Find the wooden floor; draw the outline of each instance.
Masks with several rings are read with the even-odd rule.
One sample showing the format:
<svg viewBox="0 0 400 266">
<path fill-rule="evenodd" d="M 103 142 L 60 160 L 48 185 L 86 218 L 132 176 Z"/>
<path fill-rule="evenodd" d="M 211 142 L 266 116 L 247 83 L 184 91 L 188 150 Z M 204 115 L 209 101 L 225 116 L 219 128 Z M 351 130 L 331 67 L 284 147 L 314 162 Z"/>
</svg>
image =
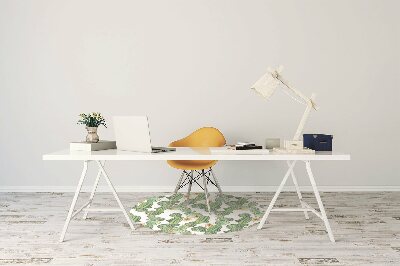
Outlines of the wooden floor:
<svg viewBox="0 0 400 266">
<path fill-rule="evenodd" d="M 382 265 L 400 265 L 400 192 L 349 192 L 345 193 L 321 193 L 337 243 L 330 243 L 322 221 L 312 214 L 307 222 L 302 213 L 272 213 L 268 224 L 261 230 L 257 231 L 255 227 L 236 233 L 209 236 L 179 235 L 170 235 L 152 231 L 138 226 L 136 231 L 131 232 L 121 213 L 107 214 L 89 214 L 88 220 L 83 220 L 81 215 L 72 221 L 64 243 L 59 243 L 58 238 L 72 198 L 72 193 L 0 193 L 0 265 L 6 264 L 93 265 L 165 265 L 171 264 L 192 265 Z M 121 199 L 127 208 L 155 193 L 120 193 Z M 237 193 L 243 196 L 251 198 L 266 206 L 271 199 L 273 193 Z M 282 194 L 277 204 L 281 206 L 297 206 L 296 194 L 287 192 Z M 96 194 L 95 202 L 102 205 L 115 206 L 111 194 Z M 311 205 L 317 206 L 311 193 L 305 193 L 304 197 Z M 89 196 L 86 192 L 79 202 L 80 204 Z"/>
</svg>

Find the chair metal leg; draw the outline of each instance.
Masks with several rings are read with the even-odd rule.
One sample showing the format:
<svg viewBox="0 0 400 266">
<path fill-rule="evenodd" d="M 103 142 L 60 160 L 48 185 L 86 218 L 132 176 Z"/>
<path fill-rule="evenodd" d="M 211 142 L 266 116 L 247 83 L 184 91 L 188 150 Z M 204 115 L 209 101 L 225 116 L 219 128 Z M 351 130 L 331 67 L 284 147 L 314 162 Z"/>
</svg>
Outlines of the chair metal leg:
<svg viewBox="0 0 400 266">
<path fill-rule="evenodd" d="M 194 171 L 192 170 L 189 177 L 189 182 L 188 186 L 187 199 L 191 198 L 190 197 L 191 189 L 194 177 L 193 178 L 193 173 Z"/>
<path fill-rule="evenodd" d="M 210 166 L 210 171 L 216 185 L 220 195 L 222 195 L 222 190 L 220 186 L 219 181 L 218 181 L 216 176 L 213 171 L 211 167 Z"/>
<path fill-rule="evenodd" d="M 202 173 L 203 183 L 205 196 L 207 208 L 209 213 L 210 213 L 210 209 L 209 198 L 207 186 L 207 177 L 206 177 L 204 169 L 203 168 L 201 175 Z"/>
<path fill-rule="evenodd" d="M 183 171 L 181 176 L 178 182 L 174 191 L 174 193 L 175 195 L 178 191 L 181 185 L 183 178 L 185 174 L 185 171 Z"/>
<path fill-rule="evenodd" d="M 298 185 L 296 176 L 295 176 L 293 168 L 292 169 L 291 174 L 292 180 L 295 186 L 298 197 L 302 208 L 304 209 L 307 208 L 306 207 L 302 199 L 302 195 L 301 193 Z M 305 210 L 304 211 L 305 219 L 309 220 L 308 212 Z M 287 161 L 288 167 L 290 167 L 290 161 Z M 296 163 L 296 162 L 297 161 L 293 162 Z"/>
</svg>

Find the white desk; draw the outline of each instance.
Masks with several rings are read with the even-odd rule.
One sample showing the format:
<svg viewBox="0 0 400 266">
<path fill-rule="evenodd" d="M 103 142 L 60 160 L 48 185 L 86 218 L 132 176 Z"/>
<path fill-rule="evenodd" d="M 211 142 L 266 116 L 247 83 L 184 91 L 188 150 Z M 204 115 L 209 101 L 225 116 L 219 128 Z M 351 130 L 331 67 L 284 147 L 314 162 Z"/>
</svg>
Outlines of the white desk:
<svg viewBox="0 0 400 266">
<path fill-rule="evenodd" d="M 60 241 L 63 241 L 71 219 L 82 211 L 85 211 L 82 219 L 86 219 L 88 211 L 122 211 L 126 219 L 133 231 L 134 227 L 105 169 L 105 161 L 145 161 L 152 160 L 156 161 L 175 160 L 218 160 L 222 161 L 226 160 L 231 161 L 235 160 L 246 161 L 286 161 L 288 169 L 258 227 L 260 230 L 268 218 L 270 211 L 300 211 L 304 212 L 305 218 L 308 219 L 308 212 L 312 212 L 323 220 L 331 241 L 335 242 L 315 181 L 311 168 L 311 161 L 327 161 L 350 160 L 350 155 L 341 153 L 331 152 L 316 152 L 316 154 L 278 154 L 274 153 L 264 154 L 236 154 L 233 152 L 228 154 L 214 153 L 215 148 L 210 149 L 206 148 L 177 148 L 176 152 L 160 153 L 156 153 L 152 154 L 114 150 L 109 150 L 89 152 L 80 152 L 65 150 L 43 155 L 43 160 L 79 161 L 83 161 L 83 169 L 61 234 Z M 320 211 L 319 212 L 303 201 L 294 173 L 293 168 L 298 161 L 303 161 L 305 165 Z M 90 208 L 99 180 L 102 175 L 104 177 L 112 192 L 119 206 L 119 209 L 96 209 Z M 301 208 L 272 208 L 290 175 L 295 185 Z M 88 202 L 75 211 L 74 210 L 83 182 L 86 176 L 88 165 L 93 160 L 97 165 L 99 170 L 90 196 Z"/>
</svg>

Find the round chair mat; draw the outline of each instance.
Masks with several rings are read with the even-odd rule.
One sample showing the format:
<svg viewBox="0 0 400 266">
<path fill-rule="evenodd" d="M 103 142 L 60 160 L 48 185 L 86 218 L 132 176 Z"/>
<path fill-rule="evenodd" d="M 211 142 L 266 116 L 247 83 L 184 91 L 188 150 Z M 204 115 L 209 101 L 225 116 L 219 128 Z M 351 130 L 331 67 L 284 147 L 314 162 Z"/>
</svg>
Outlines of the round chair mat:
<svg viewBox="0 0 400 266">
<path fill-rule="evenodd" d="M 195 234 L 199 235 L 208 234 L 216 234 L 240 231 L 259 222 L 263 214 L 261 209 L 256 202 L 250 201 L 246 198 L 223 194 L 213 193 L 210 194 L 210 205 L 211 213 L 208 212 L 204 193 L 192 193 L 190 199 L 187 199 L 185 195 L 181 193 L 171 195 L 151 197 L 140 203 L 130 210 L 131 218 L 133 222 L 140 223 L 153 230 L 176 234 Z"/>
</svg>

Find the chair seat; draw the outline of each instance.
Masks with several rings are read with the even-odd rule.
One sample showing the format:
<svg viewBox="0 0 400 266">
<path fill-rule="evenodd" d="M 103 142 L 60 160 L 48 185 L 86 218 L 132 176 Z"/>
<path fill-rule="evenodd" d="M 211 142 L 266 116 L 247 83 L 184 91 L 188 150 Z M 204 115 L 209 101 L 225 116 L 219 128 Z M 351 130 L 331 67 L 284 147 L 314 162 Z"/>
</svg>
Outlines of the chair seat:
<svg viewBox="0 0 400 266">
<path fill-rule="evenodd" d="M 215 165 L 218 162 L 215 160 L 168 160 L 167 163 L 172 167 L 177 169 L 186 170 L 198 170 L 207 169 Z"/>
<path fill-rule="evenodd" d="M 182 139 L 175 141 L 170 144 L 170 147 L 220 147 L 225 145 L 226 141 L 222 133 L 218 129 L 210 127 L 203 127 L 190 134 L 190 135 Z M 201 161 L 193 160 L 170 160 L 166 162 L 172 167 L 181 170 L 198 170 L 207 169 L 215 165 L 218 162 L 214 160 L 199 160 Z"/>
<path fill-rule="evenodd" d="M 167 163 L 172 167 L 177 169 L 184 170 L 175 189 L 175 194 L 182 186 L 188 185 L 188 189 L 187 198 L 189 198 L 192 185 L 195 181 L 201 188 L 201 185 L 196 181 L 202 177 L 203 183 L 203 187 L 205 195 L 208 212 L 210 212 L 210 207 L 208 194 L 207 183 L 210 182 L 218 188 L 220 195 L 222 191 L 211 167 L 215 165 L 218 161 L 214 160 L 168 160 Z M 226 141 L 222 133 L 218 129 L 210 127 L 203 127 L 190 134 L 190 135 L 182 139 L 175 141 L 170 144 L 170 147 L 220 147 L 225 145 Z M 214 183 L 210 178 L 212 175 Z M 184 179 L 185 174 L 186 178 Z"/>
</svg>

